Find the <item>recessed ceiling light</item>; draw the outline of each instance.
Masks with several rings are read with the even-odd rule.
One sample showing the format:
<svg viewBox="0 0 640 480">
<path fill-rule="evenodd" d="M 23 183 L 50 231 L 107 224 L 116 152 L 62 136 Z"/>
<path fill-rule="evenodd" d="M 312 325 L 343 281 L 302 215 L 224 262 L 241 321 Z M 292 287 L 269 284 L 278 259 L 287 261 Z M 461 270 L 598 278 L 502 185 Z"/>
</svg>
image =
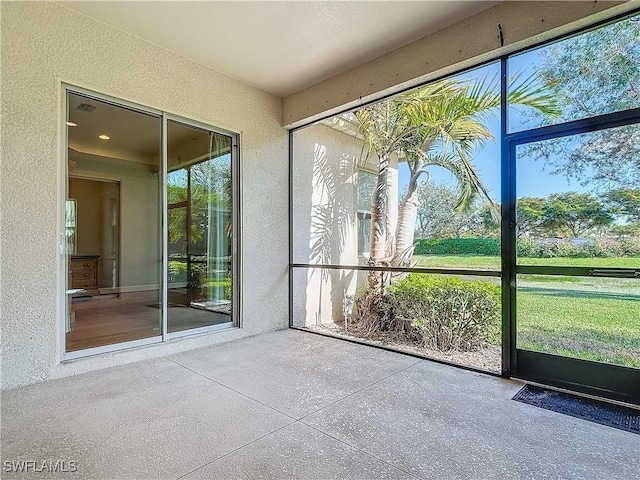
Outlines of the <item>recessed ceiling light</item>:
<svg viewBox="0 0 640 480">
<path fill-rule="evenodd" d="M 78 125 L 77 123 L 69 121 L 67 121 L 66 124 L 67 126 L 72 127 L 77 127 Z"/>
<path fill-rule="evenodd" d="M 640 23 L 640 15 L 636 15 L 629 17 L 628 20 L 635 23 Z"/>
<path fill-rule="evenodd" d="M 102 134 L 103 135 L 99 135 L 98 139 L 99 138 L 103 140 L 110 140 L 111 137 L 110 137 L 106 135 Z"/>
</svg>

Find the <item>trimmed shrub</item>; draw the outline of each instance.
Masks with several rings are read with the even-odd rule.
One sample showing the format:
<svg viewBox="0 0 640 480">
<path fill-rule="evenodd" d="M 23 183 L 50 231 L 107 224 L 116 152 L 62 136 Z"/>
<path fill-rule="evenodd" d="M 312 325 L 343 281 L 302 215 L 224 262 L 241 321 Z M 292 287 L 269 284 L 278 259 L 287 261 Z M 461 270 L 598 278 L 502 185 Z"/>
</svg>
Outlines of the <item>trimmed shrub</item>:
<svg viewBox="0 0 640 480">
<path fill-rule="evenodd" d="M 387 310 L 386 316 L 393 319 L 394 324 L 400 324 L 406 322 L 410 324 L 417 339 L 425 347 L 442 351 L 455 350 L 471 351 L 499 341 L 500 305 L 500 287 L 484 281 L 470 281 L 438 276 L 419 274 L 412 274 L 390 285 L 385 301 Z"/>
<path fill-rule="evenodd" d="M 500 240 L 496 238 L 443 238 L 441 239 L 422 239 L 417 242 L 415 249 L 415 253 L 421 255 L 469 255 L 500 256 Z"/>
<path fill-rule="evenodd" d="M 517 239 L 517 252 L 520 257 L 526 257 L 535 258 L 538 254 L 537 242 L 535 240 L 528 237 L 522 237 Z"/>
<path fill-rule="evenodd" d="M 574 257 L 578 256 L 578 248 L 568 241 L 563 239 L 532 239 L 524 237 L 517 240 L 517 249 L 519 257 L 541 258 L 564 257 Z"/>
<path fill-rule="evenodd" d="M 588 258 L 599 257 L 603 258 L 612 257 L 631 257 L 640 256 L 640 238 L 636 237 L 618 238 L 574 239 L 538 238 L 522 237 L 517 239 L 517 249 L 519 257 L 540 258 L 567 257 L 577 257 Z M 415 248 L 415 255 L 467 255 L 500 256 L 500 240 L 496 238 L 444 238 L 442 239 L 422 239 L 417 242 Z"/>
<path fill-rule="evenodd" d="M 640 238 L 625 238 L 621 239 L 609 238 L 585 239 L 534 239 L 523 237 L 518 239 L 517 243 L 518 255 L 522 257 L 537 258 L 567 257 L 592 258 L 631 257 L 640 256 Z"/>
</svg>

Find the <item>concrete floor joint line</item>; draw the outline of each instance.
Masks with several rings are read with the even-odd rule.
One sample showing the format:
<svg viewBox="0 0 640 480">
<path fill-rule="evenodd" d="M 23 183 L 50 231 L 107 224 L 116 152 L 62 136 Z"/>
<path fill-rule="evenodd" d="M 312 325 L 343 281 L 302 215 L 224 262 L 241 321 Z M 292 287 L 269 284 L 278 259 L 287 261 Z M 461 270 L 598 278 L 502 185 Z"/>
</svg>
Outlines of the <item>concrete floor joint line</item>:
<svg viewBox="0 0 640 480">
<path fill-rule="evenodd" d="M 297 421 L 300 420 L 271 406 L 244 393 L 234 389 L 211 378 L 184 365 L 172 359 L 169 359 L 170 361 L 183 368 L 222 387 L 228 390 L 238 394 L 244 397 L 268 408 L 293 420 Z"/>
<path fill-rule="evenodd" d="M 347 442 L 327 432 L 326 432 L 315 426 L 308 424 L 301 420 L 298 421 L 298 422 L 308 427 L 313 429 L 322 434 L 327 436 L 364 454 L 381 462 L 394 469 L 404 473 L 416 479 L 423 480 L 428 480 L 421 477 L 419 477 L 414 474 L 396 466 L 381 458 L 376 456 L 369 452 Z"/>
<path fill-rule="evenodd" d="M 297 419 L 298 420 L 302 420 L 306 418 L 311 415 L 315 414 L 340 402 L 345 400 L 352 396 L 365 390 L 383 381 L 408 369 L 413 367 L 418 364 L 425 361 L 420 359 L 415 362 L 371 383 L 360 388 L 348 394 L 343 397 L 313 411 Z"/>
<path fill-rule="evenodd" d="M 295 420 L 255 439 L 224 454 L 219 456 L 208 462 L 176 478 L 175 480 L 179 480 L 186 477 L 199 470 L 236 452 L 265 438 L 281 430 L 294 424 L 300 422 L 297 420 Z"/>
</svg>

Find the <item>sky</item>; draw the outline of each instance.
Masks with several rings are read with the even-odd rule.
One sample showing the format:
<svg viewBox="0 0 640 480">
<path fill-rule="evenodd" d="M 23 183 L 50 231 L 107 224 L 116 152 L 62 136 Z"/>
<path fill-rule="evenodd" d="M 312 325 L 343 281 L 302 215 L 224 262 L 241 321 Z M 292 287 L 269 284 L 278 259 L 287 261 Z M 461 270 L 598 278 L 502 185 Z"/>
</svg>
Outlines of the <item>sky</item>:
<svg viewBox="0 0 640 480">
<path fill-rule="evenodd" d="M 545 197 L 553 193 L 573 191 L 584 192 L 590 190 L 578 182 L 569 180 L 564 175 L 552 174 L 553 168 L 542 160 L 537 160 L 521 155 L 518 159 L 516 172 L 517 178 L 517 197 Z M 495 116 L 485 123 L 495 140 L 489 141 L 474 154 L 472 162 L 482 181 L 494 200 L 500 202 L 500 163 L 501 159 L 499 110 Z M 522 80 L 528 78 L 540 62 L 540 50 L 534 50 L 512 57 L 509 61 L 508 66 L 510 77 L 518 72 Z M 495 62 L 457 76 L 457 78 L 471 81 L 485 77 L 490 78 L 499 78 L 500 70 L 500 62 Z M 519 114 L 517 107 L 511 107 L 509 114 L 509 131 L 514 132 L 537 127 L 541 124 L 524 115 Z M 431 181 L 437 183 L 446 183 L 456 187 L 456 181 L 450 173 L 441 167 L 429 167 Z M 409 180 L 409 173 L 406 163 L 399 167 L 399 192 L 403 191 Z"/>
</svg>

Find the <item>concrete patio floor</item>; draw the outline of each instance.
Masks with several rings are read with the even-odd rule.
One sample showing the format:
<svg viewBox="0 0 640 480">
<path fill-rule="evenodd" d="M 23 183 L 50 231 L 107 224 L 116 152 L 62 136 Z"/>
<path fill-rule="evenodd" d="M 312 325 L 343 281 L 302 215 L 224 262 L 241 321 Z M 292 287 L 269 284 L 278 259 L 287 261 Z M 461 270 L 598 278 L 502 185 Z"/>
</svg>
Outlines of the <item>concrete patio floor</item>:
<svg viewBox="0 0 640 480">
<path fill-rule="evenodd" d="M 368 347 L 297 331 L 286 330 L 220 345 L 2 392 L 2 478 L 261 479 L 299 478 L 304 479 L 354 478 L 499 479 L 637 479 L 640 468 L 640 436 L 511 401 L 522 384 Z M 21 460 L 73 462 L 78 470 L 66 473 L 9 473 L 11 463 Z"/>
</svg>

